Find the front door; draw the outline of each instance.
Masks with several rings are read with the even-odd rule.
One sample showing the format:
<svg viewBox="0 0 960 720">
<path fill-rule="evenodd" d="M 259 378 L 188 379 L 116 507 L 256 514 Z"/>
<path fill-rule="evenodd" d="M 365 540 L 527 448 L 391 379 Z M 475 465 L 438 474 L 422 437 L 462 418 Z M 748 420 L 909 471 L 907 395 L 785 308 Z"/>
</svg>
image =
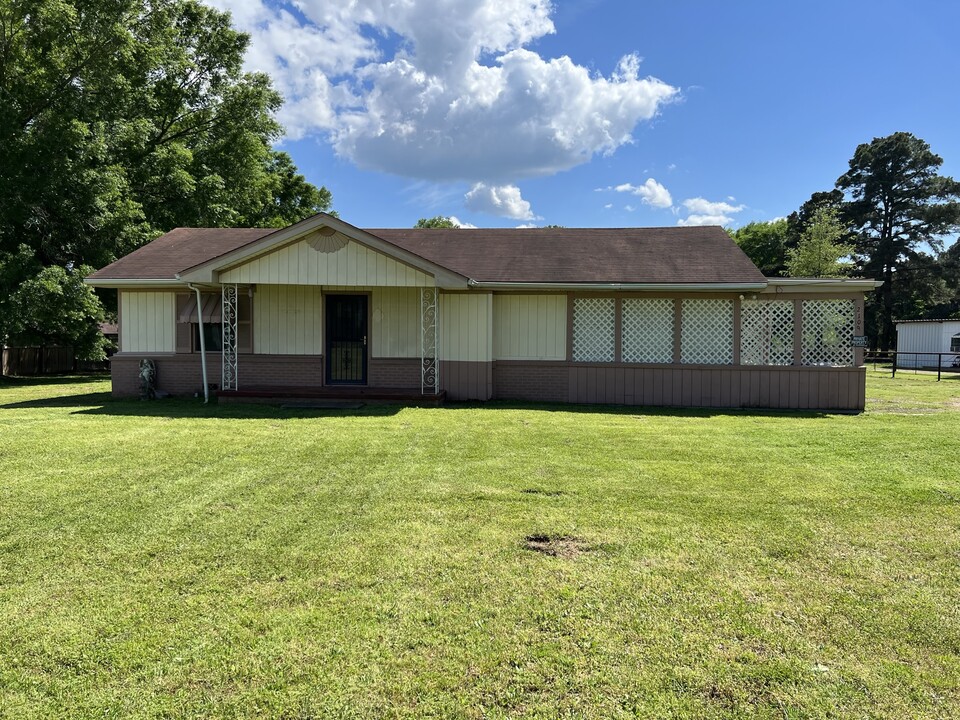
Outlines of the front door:
<svg viewBox="0 0 960 720">
<path fill-rule="evenodd" d="M 368 295 L 325 295 L 326 313 L 326 383 L 331 384 L 367 384 Z"/>
</svg>

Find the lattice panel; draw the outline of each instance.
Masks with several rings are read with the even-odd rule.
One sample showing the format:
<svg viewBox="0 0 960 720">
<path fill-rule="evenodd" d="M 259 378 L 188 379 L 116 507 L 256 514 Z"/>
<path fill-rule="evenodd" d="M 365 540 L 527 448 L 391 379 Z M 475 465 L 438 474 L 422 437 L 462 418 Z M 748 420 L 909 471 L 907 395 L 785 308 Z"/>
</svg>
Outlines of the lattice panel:
<svg viewBox="0 0 960 720">
<path fill-rule="evenodd" d="M 681 362 L 687 364 L 732 364 L 733 358 L 734 305 L 732 300 L 718 299 L 683 299 L 682 304 L 681 347 Z"/>
<path fill-rule="evenodd" d="M 611 298 L 574 298 L 573 334 L 573 360 L 579 362 L 612 362 L 615 358 L 615 300 Z"/>
<path fill-rule="evenodd" d="M 622 358 L 624 362 L 639 363 L 673 363 L 674 329 L 674 300 L 665 298 L 633 298 L 622 300 Z"/>
<path fill-rule="evenodd" d="M 852 346 L 854 330 L 855 305 L 853 300 L 834 299 L 830 300 L 811 300 L 803 301 L 802 308 L 803 327 L 802 362 L 804 366 L 852 366 L 854 362 L 854 350 Z"/>
<path fill-rule="evenodd" d="M 792 365 L 794 358 L 794 322 L 793 301 L 744 300 L 741 304 L 741 332 L 740 339 L 741 365 Z"/>
</svg>

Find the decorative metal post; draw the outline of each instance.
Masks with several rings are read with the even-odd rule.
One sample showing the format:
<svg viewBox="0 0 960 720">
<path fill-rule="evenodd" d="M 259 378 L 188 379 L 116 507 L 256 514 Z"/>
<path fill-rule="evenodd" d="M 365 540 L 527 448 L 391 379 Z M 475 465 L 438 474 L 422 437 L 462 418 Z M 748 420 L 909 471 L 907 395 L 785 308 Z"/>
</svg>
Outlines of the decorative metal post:
<svg viewBox="0 0 960 720">
<path fill-rule="evenodd" d="M 421 392 L 425 394 L 429 393 L 438 394 L 440 390 L 439 345 L 439 294 L 437 288 L 421 288 Z"/>
<path fill-rule="evenodd" d="M 221 390 L 237 390 L 237 338 L 238 316 L 238 290 L 237 285 L 222 285 L 222 367 Z"/>
</svg>

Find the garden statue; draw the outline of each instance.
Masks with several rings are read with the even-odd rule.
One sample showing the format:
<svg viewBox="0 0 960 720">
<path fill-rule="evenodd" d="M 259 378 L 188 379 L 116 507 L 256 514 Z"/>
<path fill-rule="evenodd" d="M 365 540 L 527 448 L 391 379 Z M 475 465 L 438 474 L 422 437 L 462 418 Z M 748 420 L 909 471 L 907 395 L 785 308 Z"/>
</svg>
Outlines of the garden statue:
<svg viewBox="0 0 960 720">
<path fill-rule="evenodd" d="M 150 359 L 142 359 L 139 364 L 140 400 L 149 400 L 156 399 L 156 376 L 157 372 L 155 362 Z"/>
</svg>

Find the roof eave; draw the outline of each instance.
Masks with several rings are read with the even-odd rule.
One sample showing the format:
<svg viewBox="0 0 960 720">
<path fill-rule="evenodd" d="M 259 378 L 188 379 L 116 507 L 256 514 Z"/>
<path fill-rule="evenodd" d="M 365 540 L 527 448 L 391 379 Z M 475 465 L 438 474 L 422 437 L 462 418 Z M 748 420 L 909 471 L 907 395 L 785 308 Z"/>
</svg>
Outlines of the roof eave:
<svg viewBox="0 0 960 720">
<path fill-rule="evenodd" d="M 818 288 L 828 291 L 844 290 L 849 291 L 871 291 L 883 285 L 883 281 L 864 278 L 768 278 L 769 288 L 785 288 L 814 290 Z"/>
<path fill-rule="evenodd" d="M 96 287 L 118 289 L 141 287 L 152 289 L 177 288 L 182 288 L 184 283 L 175 278 L 100 278 L 93 276 L 84 277 L 84 283 Z"/>
<path fill-rule="evenodd" d="M 470 280 L 469 287 L 480 289 L 554 290 L 607 291 L 667 291 L 716 292 L 720 291 L 733 292 L 762 290 L 767 287 L 767 282 L 729 283 L 627 283 L 622 282 L 608 283 L 582 282 L 524 282 L 482 281 Z"/>
</svg>

